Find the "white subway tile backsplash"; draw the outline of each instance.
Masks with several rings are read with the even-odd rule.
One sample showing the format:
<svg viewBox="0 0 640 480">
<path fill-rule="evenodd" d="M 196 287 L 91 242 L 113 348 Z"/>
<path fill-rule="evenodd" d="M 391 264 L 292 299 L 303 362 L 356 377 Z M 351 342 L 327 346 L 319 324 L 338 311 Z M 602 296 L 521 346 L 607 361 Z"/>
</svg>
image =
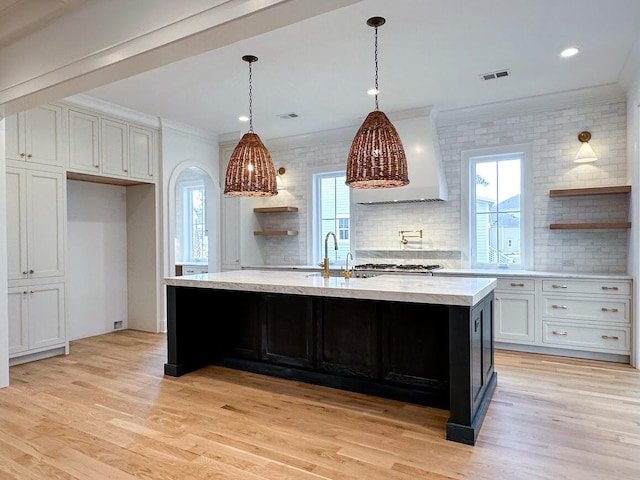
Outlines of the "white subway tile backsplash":
<svg viewBox="0 0 640 480">
<path fill-rule="evenodd" d="M 460 183 L 461 151 L 485 147 L 527 143 L 531 145 L 533 160 L 534 218 L 534 269 L 539 270 L 596 273 L 622 273 L 626 271 L 628 248 L 628 230 L 549 230 L 549 223 L 567 223 L 575 221 L 628 221 L 628 195 L 611 195 L 592 197 L 549 198 L 549 189 L 626 184 L 626 102 L 622 100 L 607 103 L 585 105 L 511 116 L 494 121 L 478 121 L 440 126 L 438 130 L 442 159 L 449 190 L 449 200 L 445 202 L 387 205 L 355 205 L 352 213 L 355 227 L 356 251 L 400 251 L 398 230 L 423 230 L 423 238 L 417 248 L 424 250 L 460 251 L 461 213 L 461 188 Z M 279 204 L 287 203 L 299 207 L 298 213 L 269 216 L 269 226 L 298 230 L 297 237 L 263 237 L 263 254 L 265 264 L 306 263 L 309 177 L 308 170 L 317 166 L 345 164 L 351 141 L 342 141 L 328 144 L 271 151 L 275 166 L 285 166 L 286 200 L 279 198 Z M 592 133 L 591 144 L 598 156 L 598 163 L 578 165 L 572 162 L 579 147 L 578 132 L 586 129 Z M 460 256 L 446 259 L 447 267 L 460 267 Z"/>
</svg>

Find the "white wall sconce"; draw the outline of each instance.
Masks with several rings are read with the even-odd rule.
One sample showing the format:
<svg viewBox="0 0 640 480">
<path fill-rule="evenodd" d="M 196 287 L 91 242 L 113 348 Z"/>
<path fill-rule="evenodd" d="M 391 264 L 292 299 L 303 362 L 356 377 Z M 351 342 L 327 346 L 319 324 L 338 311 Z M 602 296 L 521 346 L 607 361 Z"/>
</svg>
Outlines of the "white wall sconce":
<svg viewBox="0 0 640 480">
<path fill-rule="evenodd" d="M 578 134 L 578 140 L 582 143 L 580 148 L 574 160 L 575 163 L 583 163 L 594 162 L 597 160 L 597 156 L 588 142 L 591 138 L 591 134 L 587 131 L 583 131 Z"/>
<path fill-rule="evenodd" d="M 282 176 L 286 173 L 286 169 L 284 167 L 280 167 L 277 171 L 276 178 L 276 183 L 277 189 L 278 191 L 285 190 L 286 190 L 283 180 Z"/>
</svg>

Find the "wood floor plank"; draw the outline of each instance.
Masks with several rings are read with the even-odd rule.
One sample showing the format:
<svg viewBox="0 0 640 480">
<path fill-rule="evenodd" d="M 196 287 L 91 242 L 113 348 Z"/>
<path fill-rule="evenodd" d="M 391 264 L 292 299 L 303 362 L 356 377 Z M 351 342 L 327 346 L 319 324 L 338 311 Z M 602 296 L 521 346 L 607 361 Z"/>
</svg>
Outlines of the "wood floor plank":
<svg viewBox="0 0 640 480">
<path fill-rule="evenodd" d="M 640 372 L 629 365 L 497 350 L 495 357 L 498 384 L 475 447 L 444 440 L 447 411 L 213 366 L 176 378 L 163 376 L 167 345 L 165 335 L 126 330 L 70 342 L 70 354 L 10 367 L 11 386 L 0 390 L 0 480 L 100 479 L 347 480 L 561 480 L 637 480 L 640 476 Z"/>
</svg>

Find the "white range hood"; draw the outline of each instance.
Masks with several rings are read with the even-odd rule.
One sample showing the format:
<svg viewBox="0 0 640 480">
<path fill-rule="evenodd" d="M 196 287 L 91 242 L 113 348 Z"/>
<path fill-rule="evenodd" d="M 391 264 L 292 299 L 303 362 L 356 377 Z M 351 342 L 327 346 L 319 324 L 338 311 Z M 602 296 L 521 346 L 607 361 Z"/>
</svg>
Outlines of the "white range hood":
<svg viewBox="0 0 640 480">
<path fill-rule="evenodd" d="M 375 189 L 351 189 L 353 203 L 366 204 L 385 204 L 443 201 L 448 200 L 448 191 L 443 169 L 435 121 L 436 111 L 431 107 L 418 111 L 403 112 L 388 116 L 395 127 L 402 141 L 407 159 L 407 167 L 410 184 L 402 187 Z"/>
</svg>

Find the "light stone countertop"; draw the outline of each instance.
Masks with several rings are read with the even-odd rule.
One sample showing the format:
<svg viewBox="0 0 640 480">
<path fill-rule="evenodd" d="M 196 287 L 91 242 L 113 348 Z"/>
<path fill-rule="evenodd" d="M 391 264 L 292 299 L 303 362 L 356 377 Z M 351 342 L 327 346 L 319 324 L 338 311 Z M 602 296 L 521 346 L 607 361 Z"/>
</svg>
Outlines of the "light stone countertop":
<svg viewBox="0 0 640 480">
<path fill-rule="evenodd" d="M 596 273 L 574 272 L 556 272 L 527 270 L 505 269 L 500 268 L 490 269 L 481 269 L 443 268 L 431 272 L 436 276 L 498 277 L 517 277 L 546 278 L 583 279 L 626 280 L 631 280 L 633 276 L 623 273 Z M 243 270 L 258 270 L 281 271 L 316 271 L 321 272 L 322 268 L 315 265 L 265 265 L 263 266 L 242 266 Z M 340 272 L 342 266 L 331 266 L 331 272 Z"/>
<path fill-rule="evenodd" d="M 433 271 L 434 276 L 487 276 L 500 278 L 501 277 L 520 277 L 543 278 L 587 279 L 624 280 L 632 280 L 631 275 L 621 273 L 613 274 L 601 273 L 603 274 L 591 273 L 569 272 L 554 272 L 526 270 L 504 269 L 452 269 L 445 268 Z"/>
<path fill-rule="evenodd" d="M 370 278 L 353 278 L 346 280 L 341 277 L 332 277 L 325 279 L 318 273 L 258 270 L 240 270 L 171 277 L 164 278 L 165 285 L 271 293 L 276 293 L 390 301 L 465 306 L 473 306 L 495 289 L 497 282 L 495 278 L 471 278 L 455 276 L 447 277 L 438 277 L 395 274 L 378 276 Z"/>
</svg>

